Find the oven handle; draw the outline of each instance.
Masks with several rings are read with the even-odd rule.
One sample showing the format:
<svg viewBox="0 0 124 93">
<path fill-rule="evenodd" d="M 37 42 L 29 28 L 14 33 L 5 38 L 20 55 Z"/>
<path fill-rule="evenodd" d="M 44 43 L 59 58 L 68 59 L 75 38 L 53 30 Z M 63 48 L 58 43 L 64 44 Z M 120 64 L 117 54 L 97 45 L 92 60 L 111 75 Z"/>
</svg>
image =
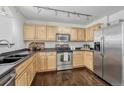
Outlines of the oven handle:
<svg viewBox="0 0 124 93">
<path fill-rule="evenodd" d="M 14 83 L 15 82 L 14 78 L 15 80 L 15 74 L 11 74 L 10 76 L 11 78 L 2 86 L 8 86 L 14 79 Z"/>
</svg>

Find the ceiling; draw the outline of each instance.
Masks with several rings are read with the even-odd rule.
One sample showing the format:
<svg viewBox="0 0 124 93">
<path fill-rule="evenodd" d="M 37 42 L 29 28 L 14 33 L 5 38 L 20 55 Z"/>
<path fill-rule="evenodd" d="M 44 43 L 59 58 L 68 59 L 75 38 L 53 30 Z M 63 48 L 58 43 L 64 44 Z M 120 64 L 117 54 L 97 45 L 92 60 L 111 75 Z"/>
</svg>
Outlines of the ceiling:
<svg viewBox="0 0 124 93">
<path fill-rule="evenodd" d="M 87 20 L 88 19 L 84 16 L 81 16 L 79 17 L 75 15 L 70 15 L 70 16 L 69 18 L 68 14 L 59 12 L 58 13 L 56 16 L 55 11 L 47 10 L 42 9 L 40 13 L 38 15 L 38 9 L 30 6 L 19 6 L 17 7 L 16 7 L 19 12 L 26 18 L 30 20 L 38 20 L 50 22 L 59 22 L 64 23 L 79 24 L 85 25 L 93 21 L 97 20 L 97 19 L 102 17 L 107 16 L 120 11 L 124 9 L 124 6 L 44 6 L 47 7 L 57 9 L 64 10 L 68 11 L 81 13 L 85 14 L 94 15 L 91 17 Z"/>
</svg>

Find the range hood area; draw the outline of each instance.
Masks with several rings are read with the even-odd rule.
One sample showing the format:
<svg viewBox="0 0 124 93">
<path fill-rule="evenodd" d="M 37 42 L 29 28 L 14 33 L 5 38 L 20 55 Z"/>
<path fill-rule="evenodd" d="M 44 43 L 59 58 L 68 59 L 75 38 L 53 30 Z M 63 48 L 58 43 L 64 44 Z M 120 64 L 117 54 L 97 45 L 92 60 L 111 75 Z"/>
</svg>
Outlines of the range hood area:
<svg viewBox="0 0 124 93">
<path fill-rule="evenodd" d="M 124 84 L 124 49 L 124 6 L 63 6 L 0 6 L 0 86 L 123 86 Z"/>
</svg>

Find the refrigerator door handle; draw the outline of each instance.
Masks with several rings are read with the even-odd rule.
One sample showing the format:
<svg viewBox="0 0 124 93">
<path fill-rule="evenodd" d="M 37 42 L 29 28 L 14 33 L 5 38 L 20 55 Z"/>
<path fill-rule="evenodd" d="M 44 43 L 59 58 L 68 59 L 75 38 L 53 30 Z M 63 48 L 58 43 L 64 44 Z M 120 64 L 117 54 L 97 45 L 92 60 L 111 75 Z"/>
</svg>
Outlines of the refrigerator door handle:
<svg viewBox="0 0 124 93">
<path fill-rule="evenodd" d="M 100 48 L 100 53 L 101 51 L 100 55 L 103 56 L 104 54 L 103 55 L 104 51 L 103 49 L 104 45 L 104 36 L 101 37 Z"/>
</svg>

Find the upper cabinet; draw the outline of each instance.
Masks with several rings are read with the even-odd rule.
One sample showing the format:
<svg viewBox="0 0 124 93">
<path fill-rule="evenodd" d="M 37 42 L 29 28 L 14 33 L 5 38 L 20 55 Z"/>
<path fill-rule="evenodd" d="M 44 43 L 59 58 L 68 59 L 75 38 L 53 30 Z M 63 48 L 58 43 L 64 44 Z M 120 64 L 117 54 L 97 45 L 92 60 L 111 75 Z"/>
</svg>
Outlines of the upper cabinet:
<svg viewBox="0 0 124 93">
<path fill-rule="evenodd" d="M 87 28 L 86 29 L 82 28 L 76 28 L 62 27 L 52 26 L 46 25 L 42 25 L 38 24 L 40 25 L 30 24 L 25 24 L 24 27 L 24 40 L 29 40 L 44 41 L 56 41 L 56 34 L 69 34 L 70 36 L 70 41 L 93 41 L 94 39 L 94 31 L 98 31 L 100 28 L 101 24 L 97 24 Z"/>
<path fill-rule="evenodd" d="M 86 28 L 86 35 L 85 33 L 86 39 L 85 37 L 86 41 L 93 41 L 94 40 L 93 36 L 94 38 L 93 34 L 94 35 L 92 28 Z"/>
<path fill-rule="evenodd" d="M 90 27 L 86 28 L 85 36 L 85 40 L 88 41 L 93 41 L 94 39 L 94 31 L 99 31 L 100 27 L 101 29 L 101 24 L 98 24 L 94 25 Z"/>
<path fill-rule="evenodd" d="M 70 40 L 73 41 L 77 41 L 78 39 L 77 34 L 78 36 L 77 30 L 79 29 L 76 28 L 72 28 L 70 31 Z"/>
<path fill-rule="evenodd" d="M 39 40 L 45 41 L 47 37 L 46 26 L 47 25 L 36 25 L 36 38 L 34 39 Z"/>
<path fill-rule="evenodd" d="M 47 41 L 55 41 L 56 39 L 56 35 L 58 28 L 55 26 L 47 26 Z"/>
<path fill-rule="evenodd" d="M 78 33 L 77 38 L 78 36 L 78 41 L 85 41 L 85 29 L 81 28 L 78 28 L 78 30 L 77 35 Z"/>
<path fill-rule="evenodd" d="M 34 40 L 35 38 L 35 25 L 33 24 L 25 24 L 24 27 L 24 40 Z"/>
</svg>

